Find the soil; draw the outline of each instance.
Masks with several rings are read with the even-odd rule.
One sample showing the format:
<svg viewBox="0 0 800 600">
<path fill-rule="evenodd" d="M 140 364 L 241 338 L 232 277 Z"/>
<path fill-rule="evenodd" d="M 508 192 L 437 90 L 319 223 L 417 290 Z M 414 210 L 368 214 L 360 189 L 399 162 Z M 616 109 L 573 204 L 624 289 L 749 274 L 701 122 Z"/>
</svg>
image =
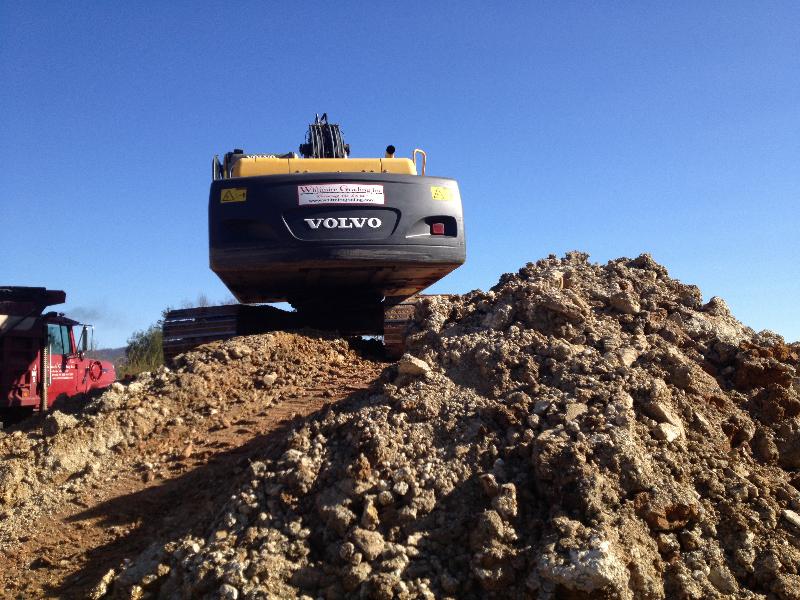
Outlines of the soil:
<svg viewBox="0 0 800 600">
<path fill-rule="evenodd" d="M 330 341 L 330 336 L 311 334 L 300 336 L 284 334 L 242 340 L 257 352 L 266 352 L 265 360 L 276 355 L 263 348 L 278 346 L 287 354 L 309 357 L 306 362 L 316 363 L 316 357 L 326 357 L 322 368 L 291 359 L 291 366 L 274 364 L 264 378 L 252 365 L 240 377 L 227 374 L 230 360 L 213 345 L 208 352 L 187 354 L 182 363 L 201 361 L 209 367 L 203 370 L 204 398 L 196 404 L 191 397 L 193 384 L 168 371 L 140 376 L 131 386 L 118 386 L 89 407 L 61 407 L 68 413 L 54 413 L 43 426 L 37 417 L 0 434 L 0 448 L 6 468 L 0 470 L 0 487 L 5 495 L 0 518 L 0 544 L 3 566 L 0 570 L 0 596 L 11 598 L 86 598 L 104 575 L 127 557 L 145 549 L 156 539 L 203 531 L 215 518 L 218 506 L 228 499 L 227 481 L 246 471 L 250 462 L 280 443 L 293 423 L 336 402 L 359 395 L 378 375 L 384 366 L 374 348 L 360 343 L 354 352 L 343 340 Z M 48 455 L 63 450 L 64 468 L 44 467 Z M 104 435 L 92 435 L 90 452 L 67 450 L 102 428 Z M 134 421 L 119 414 L 147 407 L 146 421 Z M 40 477 L 15 477 L 19 472 L 32 473 L 42 471 Z M 14 461 L 20 461 L 25 468 L 7 468 Z M 158 394 L 142 393 L 147 388 L 158 388 Z M 234 387 L 238 394 L 234 399 L 226 392 Z M 252 383 L 242 385 L 242 377 L 249 377 Z"/>
<path fill-rule="evenodd" d="M 339 339 L 325 335 L 269 334 L 213 344 L 178 358 L 174 367 L 113 389 L 75 415 L 55 413 L 44 425 L 0 438 L 1 542 L 11 567 L 2 576 L 7 594 L 139 598 L 519 598 L 568 599 L 709 598 L 800 599 L 800 347 L 769 331 L 756 332 L 736 321 L 721 298 L 703 301 L 699 288 L 676 281 L 648 255 L 597 264 L 576 251 L 561 258 L 552 256 L 502 276 L 492 290 L 420 301 L 407 353 L 398 363 L 384 363 Z"/>
</svg>

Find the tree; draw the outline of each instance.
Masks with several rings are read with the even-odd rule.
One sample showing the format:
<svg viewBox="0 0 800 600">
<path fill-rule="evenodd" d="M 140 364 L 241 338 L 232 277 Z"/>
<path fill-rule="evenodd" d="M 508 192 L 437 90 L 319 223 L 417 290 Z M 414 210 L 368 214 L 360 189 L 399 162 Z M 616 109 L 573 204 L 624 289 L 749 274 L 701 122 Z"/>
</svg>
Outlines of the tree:
<svg viewBox="0 0 800 600">
<path fill-rule="evenodd" d="M 135 375 L 144 371 L 152 371 L 164 364 L 164 360 L 162 344 L 162 331 L 161 320 L 145 330 L 135 331 L 128 340 L 125 352 L 126 357 L 124 362 L 120 367 L 120 377 Z"/>
</svg>

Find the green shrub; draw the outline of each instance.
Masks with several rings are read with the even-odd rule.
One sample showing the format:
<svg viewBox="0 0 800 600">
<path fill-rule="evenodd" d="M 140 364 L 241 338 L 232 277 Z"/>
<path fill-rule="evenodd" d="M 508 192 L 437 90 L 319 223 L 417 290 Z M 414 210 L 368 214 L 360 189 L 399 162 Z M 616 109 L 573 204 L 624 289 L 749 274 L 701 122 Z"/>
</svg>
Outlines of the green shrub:
<svg viewBox="0 0 800 600">
<path fill-rule="evenodd" d="M 145 330 L 134 332 L 128 340 L 125 352 L 125 359 L 117 372 L 119 378 L 135 375 L 144 371 L 153 371 L 164 364 L 164 359 L 162 345 L 162 331 L 160 321 Z"/>
</svg>

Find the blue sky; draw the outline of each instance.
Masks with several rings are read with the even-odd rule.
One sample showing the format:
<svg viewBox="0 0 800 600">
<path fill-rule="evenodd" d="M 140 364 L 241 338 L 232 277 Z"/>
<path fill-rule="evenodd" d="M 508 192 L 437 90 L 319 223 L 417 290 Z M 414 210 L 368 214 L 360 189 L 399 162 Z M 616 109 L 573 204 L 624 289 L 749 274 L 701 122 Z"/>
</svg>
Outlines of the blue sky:
<svg viewBox="0 0 800 600">
<path fill-rule="evenodd" d="M 101 345 L 122 345 L 130 333 L 155 321 L 163 308 L 205 295 L 213 301 L 229 295 L 208 267 L 206 213 L 211 156 L 239 146 L 251 151 L 293 151 L 302 140 L 309 120 L 324 111 L 341 124 L 354 156 L 378 156 L 390 142 L 404 155 L 417 146 L 428 151 L 430 173 L 460 180 L 468 235 L 468 263 L 431 290 L 443 293 L 490 287 L 504 273 L 544 256 L 580 248 L 598 261 L 649 252 L 677 278 L 726 299 L 737 317 L 757 330 L 769 328 L 792 340 L 800 339 L 800 219 L 797 208 L 800 191 L 800 4 L 788 2 L 354 3 L 173 2 L 167 3 L 49 3 L 0 1 L 0 148 L 4 161 L 0 182 L 0 283 L 47 286 L 67 290 L 69 313 L 94 322 Z"/>
</svg>

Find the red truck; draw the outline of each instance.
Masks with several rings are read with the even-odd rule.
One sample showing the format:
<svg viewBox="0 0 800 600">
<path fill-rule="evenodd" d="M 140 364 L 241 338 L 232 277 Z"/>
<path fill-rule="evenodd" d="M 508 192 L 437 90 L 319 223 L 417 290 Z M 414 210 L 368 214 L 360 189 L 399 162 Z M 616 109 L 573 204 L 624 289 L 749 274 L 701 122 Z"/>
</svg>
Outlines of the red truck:
<svg viewBox="0 0 800 600">
<path fill-rule="evenodd" d="M 66 292 L 37 287 L 0 286 L 0 411 L 6 412 L 35 409 L 46 411 L 60 397 L 71 397 L 111 385 L 117 379 L 113 364 L 87 357 L 90 326 L 81 324 L 56 312 L 43 313 L 46 307 L 66 302 Z M 79 333 L 77 345 L 75 335 L 76 329 Z"/>
</svg>

